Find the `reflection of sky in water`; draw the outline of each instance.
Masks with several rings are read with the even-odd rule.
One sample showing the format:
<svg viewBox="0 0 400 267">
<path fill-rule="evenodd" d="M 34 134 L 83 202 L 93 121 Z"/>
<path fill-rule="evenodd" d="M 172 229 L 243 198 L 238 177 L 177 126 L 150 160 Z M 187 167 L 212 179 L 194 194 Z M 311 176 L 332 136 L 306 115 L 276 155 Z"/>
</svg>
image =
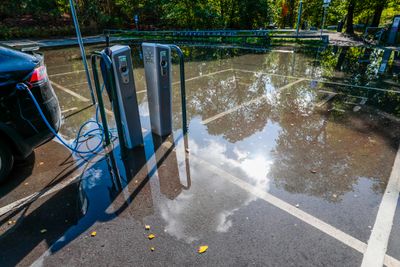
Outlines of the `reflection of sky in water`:
<svg viewBox="0 0 400 267">
<path fill-rule="evenodd" d="M 200 240 L 204 233 L 215 232 L 228 232 L 233 224 L 231 217 L 237 211 L 257 198 L 207 170 L 204 164 L 198 164 L 196 160 L 192 158 L 191 165 L 193 184 L 191 189 L 182 193 L 174 200 L 160 203 L 161 214 L 166 223 L 166 231 L 170 234 L 179 239 L 189 242 Z M 272 139 L 263 141 L 263 146 L 259 147 L 259 140 L 254 135 L 232 145 L 219 136 L 204 138 L 207 134 L 206 126 L 196 123 L 192 129 L 191 138 L 189 142 L 190 153 L 226 170 L 231 170 L 237 177 L 244 178 L 263 191 L 269 191 L 269 181 L 267 177 L 273 162 L 265 151 L 273 150 L 275 136 L 278 136 L 279 128 L 274 124 L 268 125 L 264 130 L 270 131 Z M 254 151 L 254 153 L 248 153 L 243 151 Z M 249 150 L 250 146 L 255 149 Z"/>
</svg>

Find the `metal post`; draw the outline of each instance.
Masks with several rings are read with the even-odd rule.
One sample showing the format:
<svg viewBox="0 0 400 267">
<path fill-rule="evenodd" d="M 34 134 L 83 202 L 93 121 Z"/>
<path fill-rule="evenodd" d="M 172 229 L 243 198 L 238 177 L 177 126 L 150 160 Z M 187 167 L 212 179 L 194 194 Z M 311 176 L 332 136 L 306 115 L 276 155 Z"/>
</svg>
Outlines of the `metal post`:
<svg viewBox="0 0 400 267">
<path fill-rule="evenodd" d="M 321 33 L 321 39 L 322 37 L 322 33 L 324 29 L 325 24 L 326 12 L 326 8 L 328 7 L 324 6 L 324 16 L 322 20 Z"/>
<path fill-rule="evenodd" d="M 298 37 L 299 31 L 299 26 L 301 22 L 302 8 L 303 3 L 302 0 L 300 0 L 299 7 L 298 16 L 296 30 L 296 37 Z"/>
<path fill-rule="evenodd" d="M 110 45 L 110 37 L 109 33 L 106 33 L 105 40 L 106 38 L 106 47 L 109 47 Z"/>
<path fill-rule="evenodd" d="M 83 63 L 85 70 L 87 80 L 90 91 L 93 104 L 97 103 L 96 102 L 90 77 L 90 76 L 87 63 L 85 51 L 81 34 L 77 17 L 75 7 L 73 0 L 69 0 L 71 12 L 76 32 L 77 38 L 79 45 Z"/>
<path fill-rule="evenodd" d="M 182 114 L 183 132 L 184 136 L 186 134 L 188 129 L 187 126 L 186 106 L 186 97 L 185 80 L 184 61 L 184 55 L 182 51 L 178 46 L 174 45 L 170 45 L 170 47 L 174 49 L 177 52 L 180 59 L 180 76 L 181 96 Z"/>
<path fill-rule="evenodd" d="M 102 123 L 103 131 L 104 129 L 105 139 L 105 146 L 109 146 L 111 143 L 106 115 L 104 104 L 102 96 L 102 92 L 100 84 L 99 76 L 98 74 L 96 62 L 96 57 L 100 57 L 100 55 L 98 54 L 93 54 L 91 58 L 92 62 L 92 68 L 94 79 L 97 97 L 98 99 L 98 106 Z"/>
<path fill-rule="evenodd" d="M 137 32 L 138 30 L 139 32 L 139 24 L 138 26 L 139 20 L 139 16 L 136 14 L 134 17 L 135 24 Z"/>
</svg>

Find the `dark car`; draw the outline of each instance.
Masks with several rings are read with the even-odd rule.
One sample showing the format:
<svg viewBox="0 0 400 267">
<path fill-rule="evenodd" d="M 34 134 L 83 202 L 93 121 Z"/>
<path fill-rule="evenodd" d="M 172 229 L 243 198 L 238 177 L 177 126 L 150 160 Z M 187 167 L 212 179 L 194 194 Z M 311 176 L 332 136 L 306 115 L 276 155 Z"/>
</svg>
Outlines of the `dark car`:
<svg viewBox="0 0 400 267">
<path fill-rule="evenodd" d="M 34 52 L 26 53 L 9 48 L 0 46 L 0 182 L 6 178 L 12 169 L 15 160 L 22 160 L 28 157 L 33 151 L 37 147 L 52 139 L 53 135 L 44 122 L 27 91 L 15 89 L 18 83 L 25 83 L 36 98 L 47 119 L 53 128 L 58 131 L 61 121 L 61 113 L 58 100 L 49 81 L 43 55 Z"/>
</svg>

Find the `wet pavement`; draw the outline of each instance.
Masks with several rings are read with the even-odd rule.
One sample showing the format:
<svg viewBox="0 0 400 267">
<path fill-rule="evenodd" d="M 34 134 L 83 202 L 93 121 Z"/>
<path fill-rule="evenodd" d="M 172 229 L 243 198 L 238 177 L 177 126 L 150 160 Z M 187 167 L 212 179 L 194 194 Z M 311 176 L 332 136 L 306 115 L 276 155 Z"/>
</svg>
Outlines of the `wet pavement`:
<svg viewBox="0 0 400 267">
<path fill-rule="evenodd" d="M 145 147 L 131 150 L 127 158 L 121 159 L 118 140 L 114 140 L 114 150 L 107 154 L 103 152 L 90 158 L 73 156 L 61 145 L 53 141 L 37 149 L 28 161 L 17 166 L 8 182 L 0 188 L 0 252 L 1 266 L 53 266 L 61 264 L 71 266 L 169 265 L 346 266 L 360 265 L 372 232 L 380 229 L 375 223 L 389 179 L 400 179 L 391 172 L 399 148 L 400 114 L 398 107 L 400 98 L 398 54 L 392 53 L 386 62 L 383 50 L 347 47 L 328 47 L 316 50 L 279 48 L 265 53 L 252 50 L 216 49 L 185 47 L 187 102 L 189 133 L 183 137 L 177 65 L 174 65 L 173 119 L 174 133 L 166 139 L 151 135 L 143 67 L 137 48 L 133 46 L 135 68 L 134 73 L 145 142 Z M 60 133 L 69 141 L 75 137 L 80 125 L 95 116 L 77 47 L 44 51 L 49 75 L 61 104 L 64 120 Z M 400 218 L 398 204 L 384 262 L 388 266 L 400 266 Z M 201 244 L 210 246 L 206 253 L 198 254 L 196 250 Z M 115 125 L 110 111 L 108 117 L 110 125 Z M 152 240 L 146 238 L 151 232 L 157 237 Z M 87 47 L 89 52 L 102 47 Z M 145 230 L 144 225 L 151 225 L 151 231 Z"/>
</svg>

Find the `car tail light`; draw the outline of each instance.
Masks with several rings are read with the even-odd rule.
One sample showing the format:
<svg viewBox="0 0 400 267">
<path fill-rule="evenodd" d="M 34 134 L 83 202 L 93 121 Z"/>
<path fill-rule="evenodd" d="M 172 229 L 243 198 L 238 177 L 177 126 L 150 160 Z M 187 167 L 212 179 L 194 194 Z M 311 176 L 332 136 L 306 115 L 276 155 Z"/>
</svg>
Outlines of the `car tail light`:
<svg viewBox="0 0 400 267">
<path fill-rule="evenodd" d="M 38 68 L 34 69 L 34 71 L 30 78 L 29 82 L 31 83 L 35 83 L 43 81 L 47 79 L 47 74 L 46 67 L 44 66 L 39 66 Z"/>
</svg>

